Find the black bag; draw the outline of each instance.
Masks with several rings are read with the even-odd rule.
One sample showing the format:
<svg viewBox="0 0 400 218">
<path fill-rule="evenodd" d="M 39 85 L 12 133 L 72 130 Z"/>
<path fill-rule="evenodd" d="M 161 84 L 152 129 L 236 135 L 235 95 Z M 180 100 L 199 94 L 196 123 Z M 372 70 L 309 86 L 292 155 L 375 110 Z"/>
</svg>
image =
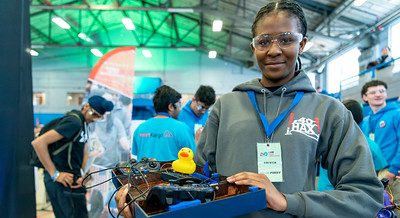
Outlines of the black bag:
<svg viewBox="0 0 400 218">
<path fill-rule="evenodd" d="M 57 155 L 61 152 L 67 148 L 68 148 L 68 163 L 71 169 L 72 169 L 71 162 L 70 164 L 71 157 L 72 145 L 78 138 L 82 130 L 83 129 L 81 129 L 72 140 L 63 144 L 58 143 L 54 143 L 48 146 L 48 149 L 50 157 L 53 161 L 53 157 Z M 44 126 L 41 130 L 39 134 L 39 136 L 43 135 L 45 133 L 50 130 L 55 128 L 63 119 L 69 116 L 75 117 L 79 119 L 81 122 L 81 118 L 76 113 L 70 112 L 64 116 L 60 118 L 57 118 L 51 121 Z M 44 168 L 32 146 L 31 158 L 29 164 L 40 168 Z"/>
</svg>

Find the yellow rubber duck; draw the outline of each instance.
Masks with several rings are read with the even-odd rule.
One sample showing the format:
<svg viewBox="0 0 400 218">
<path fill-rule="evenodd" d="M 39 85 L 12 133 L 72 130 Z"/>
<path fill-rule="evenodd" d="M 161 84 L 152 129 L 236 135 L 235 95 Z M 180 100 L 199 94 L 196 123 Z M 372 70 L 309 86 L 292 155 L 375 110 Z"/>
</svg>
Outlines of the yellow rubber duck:
<svg viewBox="0 0 400 218">
<path fill-rule="evenodd" d="M 193 160 L 194 155 L 192 150 L 190 148 L 184 147 L 178 152 L 178 160 L 173 161 L 172 163 L 172 167 L 175 172 L 183 173 L 186 174 L 190 174 L 194 173 L 196 169 L 196 165 L 194 161 Z"/>
</svg>

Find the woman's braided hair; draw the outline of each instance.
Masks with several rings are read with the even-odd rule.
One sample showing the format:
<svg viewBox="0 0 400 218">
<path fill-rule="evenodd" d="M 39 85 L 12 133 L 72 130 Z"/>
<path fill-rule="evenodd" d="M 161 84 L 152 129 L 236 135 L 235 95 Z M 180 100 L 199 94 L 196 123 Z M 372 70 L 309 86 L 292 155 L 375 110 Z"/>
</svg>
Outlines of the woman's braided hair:
<svg viewBox="0 0 400 218">
<path fill-rule="evenodd" d="M 304 36 L 306 36 L 307 32 L 307 24 L 304 13 L 300 5 L 293 1 L 287 0 L 280 0 L 280 1 L 268 3 L 267 5 L 261 8 L 258 12 L 252 25 L 252 34 L 254 38 L 256 36 L 255 32 L 257 24 L 261 18 L 268 15 L 272 13 L 277 13 L 283 11 L 288 12 L 286 13 L 290 16 L 296 17 L 298 19 L 298 23 L 300 31 L 303 35 Z"/>
<path fill-rule="evenodd" d="M 293 1 L 287 0 L 279 0 L 281 1 L 272 2 L 261 8 L 258 12 L 252 25 L 252 34 L 254 38 L 256 35 L 256 28 L 258 23 L 261 19 L 262 18 L 269 15 L 269 14 L 276 13 L 283 11 L 287 13 L 289 16 L 297 18 L 298 22 L 298 26 L 300 30 L 300 33 L 305 37 L 307 33 L 307 23 L 304 12 L 303 11 L 300 5 Z M 299 71 L 301 68 L 301 64 L 300 57 L 298 57 L 297 60 L 299 64 L 296 63 L 296 71 Z"/>
</svg>

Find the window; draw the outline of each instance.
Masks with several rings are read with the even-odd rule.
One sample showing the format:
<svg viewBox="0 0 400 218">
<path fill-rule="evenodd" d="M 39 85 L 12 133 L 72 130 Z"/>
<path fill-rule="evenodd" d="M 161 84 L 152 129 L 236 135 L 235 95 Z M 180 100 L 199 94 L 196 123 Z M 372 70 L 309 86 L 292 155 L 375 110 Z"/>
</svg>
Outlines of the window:
<svg viewBox="0 0 400 218">
<path fill-rule="evenodd" d="M 70 106 L 78 106 L 82 105 L 82 104 L 84 97 L 85 94 L 83 93 L 67 93 L 67 105 Z"/>
<path fill-rule="evenodd" d="M 306 73 L 306 74 L 309 78 L 311 82 L 311 83 L 313 86 L 314 88 L 315 86 L 315 82 L 316 74 L 314 73 Z"/>
<path fill-rule="evenodd" d="M 342 90 L 353 86 L 357 86 L 358 84 L 359 64 L 358 59 L 361 53 L 358 48 L 354 48 L 349 51 L 341 55 L 335 59 L 329 62 L 327 66 L 327 91 L 330 93 L 336 93 L 340 91 L 340 87 L 342 84 Z"/>
<path fill-rule="evenodd" d="M 391 53 L 393 58 L 397 58 L 400 57 L 400 41 L 399 37 L 400 33 L 400 20 L 398 20 L 394 25 L 390 27 L 389 32 L 389 46 L 391 50 Z"/>
<path fill-rule="evenodd" d="M 33 95 L 33 106 L 35 106 L 44 105 L 46 101 L 46 96 L 44 92 L 34 92 Z"/>
</svg>

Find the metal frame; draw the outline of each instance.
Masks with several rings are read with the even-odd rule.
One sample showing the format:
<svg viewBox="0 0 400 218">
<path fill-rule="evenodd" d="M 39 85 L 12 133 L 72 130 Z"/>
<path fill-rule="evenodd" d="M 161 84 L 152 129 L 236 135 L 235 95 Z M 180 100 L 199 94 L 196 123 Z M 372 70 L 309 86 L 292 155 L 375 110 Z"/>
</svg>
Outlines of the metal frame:
<svg viewBox="0 0 400 218">
<path fill-rule="evenodd" d="M 32 33 L 45 43 L 33 43 L 34 46 L 86 47 L 92 47 L 109 48 L 127 45 L 114 44 L 107 32 L 116 26 L 106 25 L 101 19 L 102 11 L 119 11 L 128 18 L 130 13 L 139 12 L 149 21 L 147 25 L 136 25 L 137 29 L 131 32 L 137 42 L 136 47 L 159 48 L 192 48 L 206 52 L 215 45 L 218 49 L 219 55 L 227 59 L 238 60 L 247 66 L 249 62 L 255 62 L 250 49 L 238 47 L 237 42 L 250 41 L 252 36 L 238 30 L 244 28 L 248 32 L 249 24 L 256 12 L 250 8 L 248 1 L 238 0 L 234 2 L 226 0 L 206 0 L 199 0 L 198 4 L 193 7 L 173 7 L 173 0 L 169 0 L 161 5 L 144 0 L 140 0 L 141 6 L 127 6 L 125 0 L 117 0 L 109 1 L 105 0 L 100 4 L 90 4 L 85 0 L 76 0 L 67 2 L 61 5 L 53 5 L 50 0 L 38 0 L 41 4 L 32 4 L 31 8 L 41 10 L 31 14 L 31 18 L 44 13 L 49 13 L 49 29 L 47 33 L 40 30 L 31 24 Z M 337 55 L 343 52 L 351 46 L 367 37 L 372 29 L 394 20 L 400 13 L 395 13 L 370 26 L 342 15 L 351 7 L 355 0 L 343 0 L 340 4 L 333 7 L 314 0 L 298 0 L 302 7 L 310 11 L 327 15 L 314 29 L 307 32 L 310 39 L 317 37 L 323 39 L 333 40 L 340 43 L 339 47 L 324 57 L 305 52 L 302 56 L 312 63 L 306 70 L 314 70 Z M 73 28 L 67 32 L 75 44 L 63 43 L 52 36 L 52 27 L 51 16 L 59 10 L 70 10 L 87 11 L 93 20 L 86 34 L 91 34 L 94 27 L 99 26 L 107 35 L 107 42 L 88 43 L 75 38 L 71 33 L 75 34 L 79 33 L 82 26 L 82 18 L 81 14 L 72 22 L 79 23 L 79 29 Z M 216 37 L 212 38 L 207 36 L 205 27 L 212 25 L 209 17 L 221 17 L 232 22 L 228 25 L 224 25 L 222 32 Z M 156 35 L 168 38 L 171 45 L 149 46 Z M 151 11 L 169 12 L 157 26 L 149 13 Z M 183 32 L 177 17 L 188 19 L 195 25 L 186 28 L 186 32 Z M 332 26 L 335 21 L 342 21 L 358 27 L 350 30 L 345 28 Z M 349 40 L 343 39 L 332 33 L 332 30 L 339 31 L 340 34 L 348 34 L 357 35 L 356 31 L 361 33 Z M 218 7 L 223 4 L 232 7 L 235 13 L 230 13 L 218 10 Z M 186 37 L 198 30 L 198 41 L 189 42 Z M 166 33 L 159 30 L 167 22 L 171 22 L 170 32 Z M 142 33 L 149 32 L 147 37 Z M 253 1 L 257 3 L 262 1 Z"/>
</svg>

